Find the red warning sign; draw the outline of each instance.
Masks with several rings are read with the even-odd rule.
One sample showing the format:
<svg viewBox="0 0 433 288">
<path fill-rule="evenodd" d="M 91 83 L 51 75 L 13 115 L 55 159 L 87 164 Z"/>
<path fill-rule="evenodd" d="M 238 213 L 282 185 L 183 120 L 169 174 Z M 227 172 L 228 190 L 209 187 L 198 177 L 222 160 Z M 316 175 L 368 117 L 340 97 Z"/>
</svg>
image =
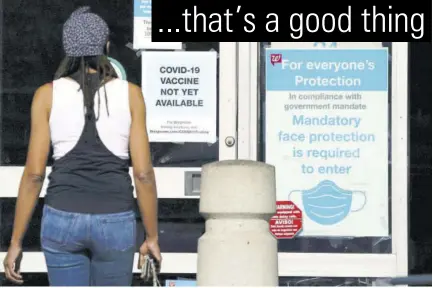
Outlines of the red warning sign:
<svg viewBox="0 0 433 288">
<path fill-rule="evenodd" d="M 271 218 L 270 223 L 270 232 L 278 239 L 291 239 L 295 237 L 299 232 L 302 228 L 302 211 L 291 201 L 277 201 L 276 206 L 276 214 Z"/>
</svg>

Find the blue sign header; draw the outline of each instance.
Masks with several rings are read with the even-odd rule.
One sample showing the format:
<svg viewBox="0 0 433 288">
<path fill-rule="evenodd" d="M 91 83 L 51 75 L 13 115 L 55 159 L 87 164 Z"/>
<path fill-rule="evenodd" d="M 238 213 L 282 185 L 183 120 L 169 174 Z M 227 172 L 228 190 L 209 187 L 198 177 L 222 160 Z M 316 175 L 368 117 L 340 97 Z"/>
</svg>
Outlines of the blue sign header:
<svg viewBox="0 0 433 288">
<path fill-rule="evenodd" d="M 380 49 L 266 49 L 266 91 L 388 91 L 388 48 Z"/>
<path fill-rule="evenodd" d="M 152 0 L 134 0 L 134 17 L 151 17 Z"/>
</svg>

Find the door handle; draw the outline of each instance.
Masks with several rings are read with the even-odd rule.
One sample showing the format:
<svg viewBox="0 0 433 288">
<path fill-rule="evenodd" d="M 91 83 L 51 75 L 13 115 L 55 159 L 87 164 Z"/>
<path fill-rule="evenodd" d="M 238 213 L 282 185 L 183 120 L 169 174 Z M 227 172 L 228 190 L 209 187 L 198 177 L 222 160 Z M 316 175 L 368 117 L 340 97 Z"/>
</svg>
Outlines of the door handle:
<svg viewBox="0 0 433 288">
<path fill-rule="evenodd" d="M 225 143 L 227 147 L 231 147 L 234 146 L 235 142 L 235 138 L 231 136 L 229 136 L 225 138 Z"/>
<path fill-rule="evenodd" d="M 187 196 L 199 196 L 200 194 L 201 175 L 201 171 L 185 171 L 185 188 L 184 195 Z"/>
</svg>

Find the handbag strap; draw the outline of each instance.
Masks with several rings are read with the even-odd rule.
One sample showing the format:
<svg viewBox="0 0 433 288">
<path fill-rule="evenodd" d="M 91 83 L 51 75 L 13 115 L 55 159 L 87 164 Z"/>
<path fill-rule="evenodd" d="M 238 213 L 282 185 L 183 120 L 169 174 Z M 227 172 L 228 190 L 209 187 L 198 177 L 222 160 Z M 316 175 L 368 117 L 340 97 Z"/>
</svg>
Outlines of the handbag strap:
<svg viewBox="0 0 433 288">
<path fill-rule="evenodd" d="M 158 276 L 156 269 L 155 263 L 154 262 L 152 258 L 151 261 L 151 266 L 153 282 L 153 286 L 155 287 L 159 287 L 161 286 L 159 281 Z"/>
<path fill-rule="evenodd" d="M 156 265 L 153 259 L 147 255 L 145 257 L 145 262 L 143 266 L 142 265 L 141 278 L 143 279 L 147 279 L 151 277 L 153 282 L 153 286 L 155 287 L 159 287 L 161 286 L 158 278 L 158 272 L 156 266 Z M 150 272 L 151 275 L 145 275 Z"/>
</svg>

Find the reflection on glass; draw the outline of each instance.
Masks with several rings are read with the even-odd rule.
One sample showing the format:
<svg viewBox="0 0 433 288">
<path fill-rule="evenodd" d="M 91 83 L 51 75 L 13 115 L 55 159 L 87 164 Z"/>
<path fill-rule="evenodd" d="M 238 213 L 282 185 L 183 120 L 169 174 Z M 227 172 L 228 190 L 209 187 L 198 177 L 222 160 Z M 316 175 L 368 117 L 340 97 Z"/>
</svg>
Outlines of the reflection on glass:
<svg viewBox="0 0 433 288">
<path fill-rule="evenodd" d="M 363 286 L 389 286 L 388 279 L 374 278 L 351 278 L 323 277 L 280 277 L 279 282 L 279 286 L 328 286 L 326 287 L 356 286 L 360 287 Z"/>
<path fill-rule="evenodd" d="M 4 57 L 0 59 L 2 70 L 0 83 L 1 105 L 0 113 L 2 127 L 0 152 L 0 165 L 24 166 L 30 131 L 30 108 L 33 94 L 38 87 L 45 83 L 52 81 L 54 73 L 63 56 L 61 34 L 63 22 L 78 5 L 86 5 L 93 6 L 92 10 L 101 15 L 108 23 L 111 31 L 109 55 L 121 63 L 125 68 L 129 81 L 140 85 L 141 77 L 141 62 L 137 53 L 129 48 L 133 30 L 132 12 L 133 8 L 131 0 L 119 6 L 119 0 L 106 0 L 103 5 L 95 5 L 94 1 L 63 1 L 61 5 L 53 0 L 44 0 L 35 5 L 31 5 L 29 9 L 23 9 L 20 1 L 4 0 L 2 12 L 3 16 L 1 46 Z M 151 149 L 155 167 L 199 167 L 206 163 L 218 160 L 218 142 L 211 144 L 203 143 L 151 143 Z M 186 42 L 183 47 L 188 51 L 219 51 L 219 42 L 202 42 L 198 43 Z"/>
<path fill-rule="evenodd" d="M 140 85 L 141 77 L 141 67 L 140 54 L 130 48 L 133 34 L 132 1 L 121 3 L 117 0 L 106 0 L 102 6 L 90 0 L 78 1 L 65 1 L 43 0 L 24 9 L 21 1 L 3 0 L 0 4 L 3 21 L 0 25 L 3 33 L 0 42 L 3 58 L 0 58 L 0 119 L 1 124 L 0 145 L 0 166 L 24 166 L 30 132 L 30 110 L 33 94 L 40 85 L 52 81 L 54 72 L 63 56 L 61 33 L 63 23 L 79 5 L 88 5 L 106 20 L 111 30 L 109 56 L 120 62 L 127 72 L 128 81 Z M 204 223 L 198 211 L 198 199 L 159 199 L 160 240 L 162 252 L 196 252 L 198 239 L 204 231 Z M 206 163 L 218 160 L 218 142 L 212 144 L 204 143 L 150 143 L 154 167 L 199 167 Z M 1 198 L 0 203 L 0 245 L 2 252 L 6 249 L 11 235 L 15 203 L 16 198 Z M 41 204 L 35 210 L 34 216 L 23 244 L 26 251 L 40 251 L 39 237 L 40 229 Z M 186 42 L 183 46 L 186 51 L 219 51 L 219 42 Z M 218 132 L 218 119 L 215 119 L 217 134 Z M 144 232 L 140 231 L 138 236 L 143 238 Z M 51 156 L 48 165 L 52 164 Z"/>
<path fill-rule="evenodd" d="M 151 143 L 151 147 L 153 162 L 156 167 L 199 167 L 204 164 L 218 160 L 218 150 L 219 141 L 211 144 L 207 143 Z M 186 51 L 211 51 L 211 50 L 219 52 L 219 42 L 205 42 L 199 43 L 185 42 L 184 45 Z M 217 104 L 219 100 L 219 91 L 217 91 Z M 217 137 L 218 135 L 218 121 L 216 121 L 217 128 Z M 217 76 L 217 82 L 219 79 L 219 72 Z"/>
<path fill-rule="evenodd" d="M 279 252 L 296 252 L 319 253 L 392 253 L 391 248 L 391 236 L 383 237 L 314 237 L 300 237 L 292 239 L 284 239 L 278 240 L 278 248 Z M 270 42 L 262 42 L 260 49 L 260 71 L 259 75 L 260 91 L 260 97 L 259 101 L 260 105 L 259 120 L 260 127 L 259 152 L 258 159 L 266 161 L 265 149 L 266 141 L 264 128 L 265 124 L 266 99 L 265 80 L 265 48 L 269 47 Z M 389 51 L 389 55 L 388 60 L 389 64 L 388 68 L 390 72 L 389 75 L 388 103 L 389 107 L 389 134 L 388 141 L 389 149 L 389 153 L 388 157 L 389 161 L 389 177 L 388 181 L 390 187 L 388 192 L 389 198 L 389 235 L 391 235 L 391 165 L 391 110 L 390 106 L 391 102 L 391 85 L 392 65 L 391 66 L 392 55 L 391 42 L 383 42 L 383 47 L 388 47 Z M 359 204 L 365 203 L 361 198 L 362 191 L 356 191 L 356 198 L 353 193 L 347 194 L 346 198 Z M 294 191 L 291 196 L 296 197 L 296 191 Z M 304 197 L 303 202 L 309 199 Z M 340 212 L 348 212 L 344 210 Z M 366 221 L 365 225 L 369 225 Z M 315 284 L 311 283 L 307 286 Z M 342 202 L 340 206 L 345 203 Z M 322 219 L 315 219 L 318 221 Z"/>
<path fill-rule="evenodd" d="M 431 191 L 432 169 L 432 140 L 431 136 L 432 126 L 432 112 L 431 108 L 432 94 L 432 43 L 422 42 L 409 43 L 409 64 L 410 76 L 409 80 L 410 88 L 409 92 L 410 100 L 410 166 L 409 209 L 410 214 L 409 221 L 409 231 L 410 235 L 409 246 L 409 274 L 431 274 L 432 270 L 432 225 L 431 218 L 426 216 L 426 211 L 431 211 L 432 195 Z"/>
<path fill-rule="evenodd" d="M 389 286 L 389 279 L 375 278 L 342 278 L 320 277 L 279 277 L 279 287 L 290 286 L 322 286 L 333 287 L 356 286 L 360 287 L 367 286 Z M 46 273 L 32 273 L 30 274 L 24 273 L 24 279 L 27 286 L 48 286 L 48 279 Z M 187 279 L 192 280 L 196 279 L 196 275 L 194 274 L 170 275 L 172 274 L 162 274 L 159 276 L 161 284 L 168 280 Z M 140 279 L 138 274 L 135 274 L 133 280 L 132 286 L 143 286 L 143 281 Z M 0 279 L 0 285 L 3 286 L 15 286 L 6 280 L 3 284 Z"/>
<path fill-rule="evenodd" d="M 160 199 L 158 202 L 159 218 L 158 216 L 159 228 L 159 239 L 161 251 L 165 253 L 197 253 L 197 244 L 198 238 L 205 232 L 204 221 L 198 211 L 198 199 Z M 16 200 L 15 198 L 0 198 L 0 252 L 6 252 L 11 238 Z M 42 213 L 44 198 L 41 198 L 36 208 L 23 241 L 23 251 L 41 251 L 40 242 L 40 232 Z M 137 213 L 137 244 L 143 243 L 145 233 L 141 222 L 139 218 L 139 213 Z"/>
</svg>

